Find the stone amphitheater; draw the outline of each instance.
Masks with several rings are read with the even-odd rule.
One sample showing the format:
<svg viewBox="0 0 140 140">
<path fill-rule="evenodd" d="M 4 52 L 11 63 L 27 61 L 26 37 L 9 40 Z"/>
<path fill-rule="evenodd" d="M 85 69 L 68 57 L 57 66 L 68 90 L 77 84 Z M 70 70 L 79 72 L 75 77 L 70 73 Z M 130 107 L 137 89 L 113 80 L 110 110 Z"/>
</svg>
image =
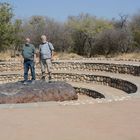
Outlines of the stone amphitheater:
<svg viewBox="0 0 140 140">
<path fill-rule="evenodd" d="M 6 124 L 2 122 L 7 119 L 9 123 L 16 126 L 13 132 L 15 135 L 17 128 L 23 128 L 19 125 L 22 124 L 24 128 L 23 127 L 24 132 L 20 133 L 22 137 L 16 136 L 11 137 L 11 140 L 16 140 L 32 139 L 36 140 L 40 139 L 45 140 L 46 138 L 52 140 L 58 139 L 65 140 L 79 140 L 92 139 L 123 140 L 127 140 L 129 139 L 136 140 L 140 139 L 139 135 L 140 125 L 140 120 L 137 114 L 140 114 L 140 110 L 135 110 L 140 107 L 139 98 L 140 100 L 140 60 L 119 60 L 115 59 L 89 58 L 83 58 L 85 59 L 73 60 L 75 59 L 67 60 L 57 60 L 53 61 L 53 73 L 52 75 L 53 81 L 64 81 L 70 84 L 75 88 L 78 95 L 78 100 L 74 101 L 54 102 L 41 103 L 19 104 L 1 104 L 0 109 L 8 109 L 6 110 L 0 110 L 3 117 L 2 120 L 0 116 L 0 123 Z M 23 68 L 21 63 L 17 61 L 11 61 L 7 62 L 0 62 L 0 84 L 19 81 L 23 80 Z M 8 131 L 6 126 L 0 127 L 0 130 L 5 129 L 5 133 L 0 135 L 3 139 L 8 140 L 8 136 L 5 134 Z M 41 76 L 40 66 L 38 63 L 36 66 L 36 74 L 38 80 Z M 28 116 L 29 115 L 28 109 L 32 112 L 31 116 L 38 116 L 37 120 L 41 123 L 37 124 L 36 120 Z M 27 125 L 29 130 L 32 127 L 36 127 L 35 131 L 31 133 L 26 131 Z M 45 118 L 41 118 L 41 114 L 44 114 L 48 120 L 46 126 L 43 125 L 44 123 Z M 129 116 L 130 112 L 125 110 L 132 107 L 134 113 Z M 12 118 L 21 121 L 18 121 L 13 124 L 8 118 Z M 24 123 L 24 117 L 20 116 L 19 112 L 24 116 L 28 118 Z M 56 136 L 49 128 L 56 130 Z M 17 114 L 18 118 L 10 116 L 10 112 L 13 116 Z M 57 113 L 57 118 L 53 117 L 54 113 Z M 93 121 L 90 117 L 94 117 L 97 118 Z M 124 116 L 127 118 L 120 118 L 120 116 Z M 95 134 L 90 130 L 94 129 Z M 66 120 L 66 116 L 70 120 L 68 121 Z M 108 117 L 113 119 L 108 121 Z M 46 130 L 46 133 L 44 129 L 48 129 L 48 134 Z M 81 120 L 83 125 L 82 126 L 79 120 Z M 55 128 L 50 127 L 53 124 Z M 106 120 L 102 120 L 105 116 Z M 2 114 L 2 113 L 7 114 L 7 116 Z M 43 128 L 39 125 L 45 126 Z M 108 124 L 111 127 L 107 127 Z M 99 135 L 101 131 L 102 135 Z M 47 116 L 46 114 L 42 112 L 46 112 Z M 121 114 L 116 114 L 118 112 Z M 69 125 L 68 127 L 65 123 Z M 127 129 L 127 132 L 124 130 Z M 36 128 L 40 127 L 40 129 Z M 14 111 L 15 113 L 11 112 Z"/>
<path fill-rule="evenodd" d="M 121 61 L 112 59 L 107 59 L 105 60 L 100 58 L 88 59 L 84 58 L 86 59 L 76 60 L 57 60 L 53 61 L 53 73 L 52 77 L 54 81 L 64 81 L 70 84 L 75 88 L 78 95 L 79 95 L 79 101 L 63 102 L 59 104 L 86 104 L 90 104 L 96 102 L 109 102 L 113 101 L 126 100 L 130 98 L 134 98 L 139 97 L 140 91 L 140 61 L 138 60 Z M 12 61 L 10 62 L 1 62 L 0 65 L 0 83 L 7 83 L 11 82 L 22 81 L 23 79 L 23 67 L 21 63 L 17 61 L 18 62 L 14 62 Z M 37 79 L 40 79 L 41 77 L 40 65 L 38 63 L 36 66 L 36 75 Z"/>
</svg>

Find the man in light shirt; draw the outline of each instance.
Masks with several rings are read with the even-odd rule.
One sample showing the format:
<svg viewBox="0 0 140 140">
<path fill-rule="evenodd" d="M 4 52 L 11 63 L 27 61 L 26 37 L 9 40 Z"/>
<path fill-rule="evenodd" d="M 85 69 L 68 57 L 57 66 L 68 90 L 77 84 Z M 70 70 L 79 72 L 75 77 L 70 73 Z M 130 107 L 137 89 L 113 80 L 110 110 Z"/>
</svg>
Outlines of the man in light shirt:
<svg viewBox="0 0 140 140">
<path fill-rule="evenodd" d="M 52 72 L 52 62 L 51 62 L 53 58 L 53 54 L 54 48 L 52 44 L 53 43 L 51 43 L 47 41 L 47 37 L 44 35 L 42 35 L 41 38 L 42 42 L 39 46 L 39 59 L 41 66 L 42 78 L 40 79 L 45 80 L 46 74 L 46 68 L 47 70 L 49 82 L 52 78 L 51 74 Z"/>
</svg>

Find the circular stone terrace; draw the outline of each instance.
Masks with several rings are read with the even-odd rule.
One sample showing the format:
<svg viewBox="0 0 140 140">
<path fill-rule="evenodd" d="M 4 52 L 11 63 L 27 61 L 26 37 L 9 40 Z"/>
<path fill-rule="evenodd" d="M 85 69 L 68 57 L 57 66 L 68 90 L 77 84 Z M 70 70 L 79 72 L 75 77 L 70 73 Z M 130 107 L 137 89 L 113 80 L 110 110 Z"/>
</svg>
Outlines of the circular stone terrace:
<svg viewBox="0 0 140 140">
<path fill-rule="evenodd" d="M 57 60 L 53 61 L 53 71 L 52 75 L 53 81 L 63 81 L 68 83 L 72 85 L 75 89 L 78 96 L 78 100 L 74 101 L 58 102 L 58 104 L 66 105 L 91 104 L 97 102 L 97 103 L 117 101 L 128 100 L 134 98 L 139 98 L 140 92 L 140 61 L 138 60 L 127 60 L 123 61 L 112 59 L 90 59 L 86 58 L 88 59 L 74 60 Z M 21 81 L 23 80 L 23 67 L 21 63 L 17 61 L 16 62 L 12 61 L 8 61 L 10 62 L 0 62 L 0 84 L 12 82 Z M 40 65 L 38 63 L 36 66 L 36 75 L 38 81 L 41 77 Z"/>
<path fill-rule="evenodd" d="M 78 96 L 78 100 L 74 101 L 54 102 L 39 102 L 19 104 L 0 104 L 0 131 L 3 133 L 0 133 L 0 138 L 4 140 L 48 140 L 104 140 L 139 140 L 140 138 L 139 132 L 140 132 L 140 88 L 140 60 L 128 61 L 119 61 L 111 59 L 84 59 L 80 60 L 57 60 L 53 62 L 53 81 L 64 81 L 71 84 L 76 90 Z M 10 61 L 12 62 L 0 62 L 0 82 L 1 84 L 19 81 L 23 81 L 23 68 L 21 63 L 16 61 L 16 62 Z M 37 79 L 40 79 L 41 76 L 39 63 L 36 67 Z"/>
</svg>

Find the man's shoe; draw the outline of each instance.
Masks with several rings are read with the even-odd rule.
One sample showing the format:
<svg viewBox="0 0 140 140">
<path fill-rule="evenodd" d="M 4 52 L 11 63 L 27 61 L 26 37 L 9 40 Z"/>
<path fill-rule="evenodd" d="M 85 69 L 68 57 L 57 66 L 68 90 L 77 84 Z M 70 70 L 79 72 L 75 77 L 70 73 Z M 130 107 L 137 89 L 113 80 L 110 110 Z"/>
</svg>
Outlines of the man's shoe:
<svg viewBox="0 0 140 140">
<path fill-rule="evenodd" d="M 52 78 L 51 75 L 50 77 L 49 75 L 49 82 Z"/>
<path fill-rule="evenodd" d="M 49 77 L 49 83 L 53 82 L 52 81 L 52 77 L 50 75 Z"/>
<path fill-rule="evenodd" d="M 45 76 L 42 76 L 41 80 L 44 81 L 45 81 Z"/>
<path fill-rule="evenodd" d="M 33 80 L 32 79 L 31 84 L 35 84 L 35 80 Z"/>
<path fill-rule="evenodd" d="M 26 81 L 24 81 L 23 84 L 26 85 L 29 83 Z"/>
</svg>

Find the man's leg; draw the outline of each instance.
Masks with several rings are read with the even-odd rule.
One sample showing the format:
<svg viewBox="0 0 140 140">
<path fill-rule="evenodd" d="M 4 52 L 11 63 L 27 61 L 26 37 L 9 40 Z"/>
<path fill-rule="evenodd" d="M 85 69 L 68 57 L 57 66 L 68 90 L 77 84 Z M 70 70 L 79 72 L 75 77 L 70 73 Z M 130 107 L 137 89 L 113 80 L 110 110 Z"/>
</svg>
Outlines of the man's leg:
<svg viewBox="0 0 140 140">
<path fill-rule="evenodd" d="M 42 78 L 40 79 L 45 80 L 45 76 L 46 66 L 46 61 L 47 60 L 43 59 L 40 61 L 41 65 Z"/>
<path fill-rule="evenodd" d="M 35 66 L 33 61 L 30 61 L 30 66 L 32 79 L 30 80 L 35 80 L 36 79 L 35 76 Z"/>
<path fill-rule="evenodd" d="M 25 82 L 28 81 L 28 74 L 29 68 L 28 61 L 24 62 L 24 80 Z"/>
<path fill-rule="evenodd" d="M 52 72 L 52 64 L 51 59 L 47 59 L 46 61 L 48 74 L 49 77 L 48 77 L 50 81 L 52 78 L 52 74 L 51 76 Z"/>
</svg>

